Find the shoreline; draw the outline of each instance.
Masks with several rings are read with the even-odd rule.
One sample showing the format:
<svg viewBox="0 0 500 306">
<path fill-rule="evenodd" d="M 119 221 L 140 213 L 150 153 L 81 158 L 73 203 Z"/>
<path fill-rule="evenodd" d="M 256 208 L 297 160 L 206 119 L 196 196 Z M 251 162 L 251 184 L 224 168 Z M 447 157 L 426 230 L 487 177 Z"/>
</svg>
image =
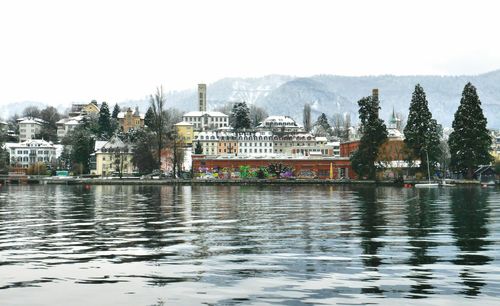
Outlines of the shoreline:
<svg viewBox="0 0 500 306">
<path fill-rule="evenodd" d="M 402 184 L 391 181 L 357 180 L 340 180 L 318 179 L 250 179 L 246 180 L 236 179 L 131 179 L 125 178 L 121 179 L 117 178 L 76 178 L 74 179 L 41 179 L 37 180 L 39 184 L 77 185 L 193 185 L 283 185 L 357 185 L 411 187 L 417 183 L 421 183 L 424 181 L 406 181 Z M 483 185 L 479 181 L 467 180 L 449 180 L 448 183 L 464 186 L 470 185 L 477 186 Z M 31 182 L 36 184 L 36 181 Z"/>
</svg>

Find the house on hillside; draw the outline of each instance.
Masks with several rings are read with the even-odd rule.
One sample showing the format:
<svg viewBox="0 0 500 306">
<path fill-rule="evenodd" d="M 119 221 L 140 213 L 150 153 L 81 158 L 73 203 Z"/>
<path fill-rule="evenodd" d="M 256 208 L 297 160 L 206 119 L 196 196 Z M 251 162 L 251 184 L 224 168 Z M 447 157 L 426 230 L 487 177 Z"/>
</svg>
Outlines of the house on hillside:
<svg viewBox="0 0 500 306">
<path fill-rule="evenodd" d="M 144 127 L 144 123 L 145 115 L 140 113 L 138 107 L 136 107 L 134 112 L 129 106 L 126 111 L 118 113 L 117 119 L 118 119 L 121 131 L 122 131 L 126 133 L 130 131 L 128 130 L 134 129 L 138 129 Z"/>
</svg>

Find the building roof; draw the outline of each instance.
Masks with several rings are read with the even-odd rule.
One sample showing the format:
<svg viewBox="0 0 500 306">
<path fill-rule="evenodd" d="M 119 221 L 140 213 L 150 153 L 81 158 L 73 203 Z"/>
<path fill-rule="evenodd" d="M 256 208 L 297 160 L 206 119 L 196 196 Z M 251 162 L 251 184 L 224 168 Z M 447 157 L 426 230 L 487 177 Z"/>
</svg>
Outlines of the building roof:
<svg viewBox="0 0 500 306">
<path fill-rule="evenodd" d="M 181 122 L 175 124 L 175 126 L 193 126 L 193 124 L 185 121 L 181 121 Z"/>
<path fill-rule="evenodd" d="M 19 124 L 42 124 L 47 122 L 39 118 L 31 117 L 24 117 L 17 119 L 17 120 Z"/>
<path fill-rule="evenodd" d="M 111 149 L 122 149 L 127 148 L 129 153 L 133 147 L 129 144 L 124 143 L 121 139 L 115 136 L 108 141 L 96 141 L 95 146 L 95 153 L 103 153 Z"/>
<path fill-rule="evenodd" d="M 291 117 L 287 116 L 279 116 L 273 115 L 275 116 L 270 116 L 268 117 L 260 123 L 258 127 L 266 127 L 270 126 L 285 127 L 293 127 L 298 128 L 299 126 Z"/>
<path fill-rule="evenodd" d="M 145 114 L 141 113 L 138 112 L 138 110 L 137 108 L 134 112 L 131 108 L 128 108 L 127 111 L 121 112 L 118 113 L 117 117 L 118 119 L 122 119 L 125 118 L 125 114 L 130 111 L 134 117 L 140 116 L 141 119 L 143 119 L 145 118 Z"/>
<path fill-rule="evenodd" d="M 215 111 L 204 112 L 200 111 L 193 111 L 186 113 L 182 116 L 185 117 L 201 117 L 205 115 L 207 115 L 213 117 L 229 117 L 229 116 L 221 112 Z"/>
<path fill-rule="evenodd" d="M 43 147 L 48 148 L 46 147 L 54 148 L 54 144 L 51 142 L 45 140 L 39 139 L 28 139 L 28 140 L 18 143 L 5 143 L 5 148 L 18 148 L 39 147 Z"/>
</svg>

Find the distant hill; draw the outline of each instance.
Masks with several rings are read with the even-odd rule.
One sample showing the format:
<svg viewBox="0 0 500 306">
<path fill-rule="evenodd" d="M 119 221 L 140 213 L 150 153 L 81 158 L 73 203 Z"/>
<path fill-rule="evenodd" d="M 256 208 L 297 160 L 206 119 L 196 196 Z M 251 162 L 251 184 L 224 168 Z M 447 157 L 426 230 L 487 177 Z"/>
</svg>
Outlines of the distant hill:
<svg viewBox="0 0 500 306">
<path fill-rule="evenodd" d="M 373 88 L 378 88 L 380 93 L 381 107 L 381 117 L 387 120 L 393 109 L 407 115 L 412 93 L 416 84 L 420 83 L 426 92 L 430 109 L 435 119 L 446 127 L 450 127 L 460 101 L 462 91 L 466 83 L 470 81 L 477 87 L 489 128 L 500 128 L 500 88 L 500 70 L 488 73 L 471 76 L 395 76 L 391 75 L 375 76 L 353 77 L 330 75 L 318 75 L 310 77 L 299 77 L 276 75 L 271 75 L 258 78 L 225 78 L 208 85 L 207 92 L 207 108 L 211 110 L 227 103 L 243 101 L 263 107 L 272 115 L 282 114 L 291 116 L 301 123 L 303 106 L 306 102 L 312 104 L 313 121 L 322 111 L 331 117 L 334 113 L 349 113 L 353 122 L 357 122 L 358 110 L 357 101 L 362 97 L 370 95 Z M 176 91 L 167 94 L 167 105 L 184 111 L 197 110 L 197 104 L 196 83 L 192 90 Z M 24 108 L 32 103 L 43 108 L 45 104 L 34 102 L 23 102 L 0 107 L 0 114 L 4 119 L 15 113 L 21 113 Z M 118 102 L 120 106 L 137 106 L 145 112 L 150 102 L 145 99 Z M 109 102 L 112 108 L 115 102 Z"/>
<path fill-rule="evenodd" d="M 358 114 L 357 101 L 363 97 L 370 95 L 373 88 L 379 88 L 381 104 L 381 115 L 382 119 L 388 119 L 393 109 L 407 115 L 412 94 L 415 84 L 419 83 L 425 88 L 430 109 L 435 119 L 446 127 L 450 127 L 459 104 L 462 91 L 466 83 L 470 81 L 477 87 L 489 128 L 500 128 L 500 93 L 500 70 L 474 76 L 395 76 L 391 75 L 377 76 L 351 77 L 328 75 L 320 75 L 304 78 L 297 78 L 286 76 L 268 76 L 260 78 L 233 78 L 223 79 L 209 85 L 207 89 L 208 108 L 213 109 L 227 102 L 233 101 L 243 101 L 263 107 L 272 115 L 282 114 L 291 116 L 302 123 L 302 111 L 304 103 L 311 103 L 314 117 L 323 112 L 330 116 L 336 113 L 350 113 L 353 122 L 357 120 Z M 196 90 L 177 92 L 168 94 L 168 104 L 185 111 L 196 109 Z M 147 107 L 147 100 L 143 106 Z"/>
</svg>

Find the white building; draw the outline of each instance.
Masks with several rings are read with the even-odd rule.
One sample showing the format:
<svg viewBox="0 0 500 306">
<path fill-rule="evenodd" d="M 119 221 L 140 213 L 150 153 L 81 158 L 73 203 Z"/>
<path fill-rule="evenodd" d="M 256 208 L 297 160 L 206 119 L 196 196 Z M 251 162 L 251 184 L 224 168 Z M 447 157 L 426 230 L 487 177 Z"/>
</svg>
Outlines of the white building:
<svg viewBox="0 0 500 306">
<path fill-rule="evenodd" d="M 57 127 L 57 135 L 59 140 L 60 140 L 64 137 L 70 132 L 75 129 L 75 127 L 79 125 L 83 119 L 83 116 L 78 116 L 76 117 L 64 118 L 60 120 L 56 123 Z"/>
<path fill-rule="evenodd" d="M 20 143 L 6 143 L 5 147 L 8 151 L 10 155 L 10 162 L 11 166 L 15 166 L 19 167 L 28 168 L 29 166 L 39 162 L 47 164 L 55 163 L 60 152 L 59 148 L 51 142 L 43 140 L 35 139 L 30 139 Z"/>
<path fill-rule="evenodd" d="M 287 116 L 269 116 L 257 126 L 257 129 L 264 130 L 271 130 L 277 132 L 283 132 L 292 133 L 299 132 L 303 131 L 303 127 L 298 125 L 291 117 Z"/>
<path fill-rule="evenodd" d="M 271 131 L 260 131 L 262 132 L 239 133 L 237 134 L 238 148 L 238 156 L 261 156 L 268 155 L 273 153 L 273 135 Z"/>
<path fill-rule="evenodd" d="M 23 117 L 25 118 L 20 118 L 18 119 L 19 131 L 19 142 L 23 142 L 27 140 L 34 139 L 36 138 L 36 135 L 40 133 L 42 126 L 45 122 L 44 120 L 37 118 L 27 117 Z"/>
<path fill-rule="evenodd" d="M 194 112 L 189 112 L 183 115 L 183 121 L 193 124 L 194 129 L 198 131 L 202 131 L 226 128 L 229 126 L 229 116 L 221 112 L 217 112 L 193 111 Z"/>
</svg>

